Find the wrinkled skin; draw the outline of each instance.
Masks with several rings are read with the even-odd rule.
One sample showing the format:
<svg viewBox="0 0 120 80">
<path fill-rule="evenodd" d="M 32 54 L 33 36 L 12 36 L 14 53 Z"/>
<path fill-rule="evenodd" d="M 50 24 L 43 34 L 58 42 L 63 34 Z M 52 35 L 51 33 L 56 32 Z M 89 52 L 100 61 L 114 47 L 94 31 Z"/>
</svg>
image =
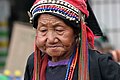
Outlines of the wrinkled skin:
<svg viewBox="0 0 120 80">
<path fill-rule="evenodd" d="M 55 16 L 47 14 L 41 14 L 38 19 L 38 24 L 36 34 L 37 37 L 36 42 L 37 47 L 44 53 L 49 55 L 51 58 L 51 60 L 55 62 L 58 61 L 62 60 L 67 59 L 70 57 L 73 52 L 76 40 L 75 38 L 75 34 L 72 28 L 66 24 L 65 23 L 63 20 Z"/>
</svg>

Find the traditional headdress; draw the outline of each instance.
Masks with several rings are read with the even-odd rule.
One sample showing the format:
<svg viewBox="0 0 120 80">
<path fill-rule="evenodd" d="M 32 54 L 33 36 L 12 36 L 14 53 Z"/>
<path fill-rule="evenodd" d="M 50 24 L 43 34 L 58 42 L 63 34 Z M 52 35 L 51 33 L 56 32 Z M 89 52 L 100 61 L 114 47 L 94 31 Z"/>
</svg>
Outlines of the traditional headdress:
<svg viewBox="0 0 120 80">
<path fill-rule="evenodd" d="M 90 45 L 92 49 L 93 47 L 94 49 L 94 34 L 97 35 L 102 35 L 102 33 L 96 20 L 92 10 L 89 5 L 87 1 L 88 0 L 36 0 L 33 5 L 31 9 L 30 10 L 30 14 L 29 12 L 30 18 L 30 22 L 33 23 L 33 27 L 35 28 L 37 27 L 37 23 L 38 15 L 45 13 L 51 14 L 61 18 L 66 21 L 69 21 L 72 28 L 73 27 L 77 27 L 81 29 L 80 34 L 81 35 L 80 37 L 81 39 L 80 48 L 78 48 L 77 47 L 76 52 L 71 60 L 70 65 L 68 67 L 65 80 L 72 80 L 73 75 L 76 64 L 78 61 L 78 69 L 79 67 L 78 76 L 78 80 L 89 80 L 89 62 L 88 45 Z M 47 64 L 47 55 L 41 55 L 39 49 L 38 51 L 36 46 L 35 45 L 34 58 L 34 69 L 33 80 L 45 80 L 45 71 Z M 88 10 L 87 8 L 88 6 Z"/>
</svg>

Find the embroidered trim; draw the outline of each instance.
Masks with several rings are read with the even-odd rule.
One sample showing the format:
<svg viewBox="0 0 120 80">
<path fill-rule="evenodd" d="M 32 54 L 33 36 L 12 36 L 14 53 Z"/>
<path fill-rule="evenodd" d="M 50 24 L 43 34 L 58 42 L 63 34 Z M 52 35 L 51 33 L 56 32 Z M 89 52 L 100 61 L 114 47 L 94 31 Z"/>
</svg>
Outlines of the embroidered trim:
<svg viewBox="0 0 120 80">
<path fill-rule="evenodd" d="M 40 0 L 40 1 L 33 5 L 30 11 L 31 15 L 30 19 L 30 23 L 34 18 L 36 14 L 45 13 L 54 13 L 62 16 L 65 17 L 65 18 L 70 20 L 71 21 L 76 21 L 77 24 L 80 20 L 80 14 L 82 14 L 79 10 L 72 5 L 67 2 L 66 2 L 62 0 Z"/>
</svg>

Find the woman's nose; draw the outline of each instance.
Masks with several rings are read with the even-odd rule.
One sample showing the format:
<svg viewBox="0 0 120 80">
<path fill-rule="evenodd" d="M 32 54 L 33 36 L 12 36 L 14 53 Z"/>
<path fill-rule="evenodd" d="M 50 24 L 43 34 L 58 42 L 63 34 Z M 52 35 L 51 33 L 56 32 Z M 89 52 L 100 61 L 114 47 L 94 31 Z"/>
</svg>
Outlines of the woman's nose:
<svg viewBox="0 0 120 80">
<path fill-rule="evenodd" d="M 54 43 L 58 41 L 57 38 L 57 36 L 55 32 L 53 31 L 49 31 L 47 34 L 47 41 L 50 43 Z"/>
</svg>

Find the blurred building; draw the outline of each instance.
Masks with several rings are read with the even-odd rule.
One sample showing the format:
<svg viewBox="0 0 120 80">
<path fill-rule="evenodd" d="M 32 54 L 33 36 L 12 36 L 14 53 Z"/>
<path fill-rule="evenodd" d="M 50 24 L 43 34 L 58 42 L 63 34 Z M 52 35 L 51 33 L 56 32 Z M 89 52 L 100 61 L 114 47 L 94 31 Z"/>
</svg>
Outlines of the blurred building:
<svg viewBox="0 0 120 80">
<path fill-rule="evenodd" d="M 6 60 L 8 53 L 9 55 L 8 51 L 9 45 L 11 38 L 12 31 L 14 22 L 16 21 L 25 22 L 29 23 L 29 18 L 27 14 L 27 10 L 28 11 L 35 0 L 0 0 L 0 69 L 4 67 L 5 65 Z"/>
<path fill-rule="evenodd" d="M 10 4 L 8 0 L 0 0 L 0 68 L 4 66 L 5 64 L 6 57 L 8 52 L 8 34 L 9 36 L 8 31 L 8 19 L 10 15 Z"/>
<path fill-rule="evenodd" d="M 92 7 L 99 23 L 101 28 L 105 35 L 107 35 L 109 39 L 109 42 L 113 45 L 115 49 L 120 49 L 120 41 L 119 43 L 120 39 L 120 0 L 90 0 L 91 2 Z"/>
</svg>

